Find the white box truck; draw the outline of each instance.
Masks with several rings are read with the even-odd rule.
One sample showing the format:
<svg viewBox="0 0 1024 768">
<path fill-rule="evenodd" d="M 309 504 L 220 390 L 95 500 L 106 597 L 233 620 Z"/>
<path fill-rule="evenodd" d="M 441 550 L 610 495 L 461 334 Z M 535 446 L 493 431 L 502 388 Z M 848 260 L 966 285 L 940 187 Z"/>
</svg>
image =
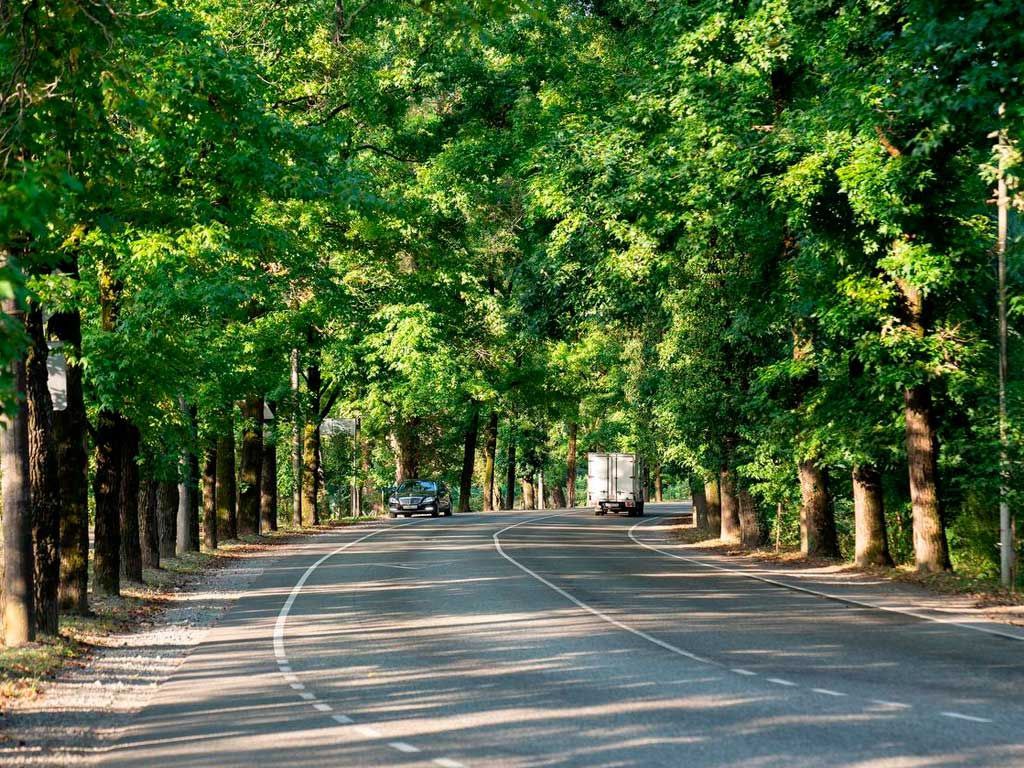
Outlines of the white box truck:
<svg viewBox="0 0 1024 768">
<path fill-rule="evenodd" d="M 596 515 L 605 515 L 610 511 L 618 512 L 625 511 L 628 516 L 640 516 L 644 514 L 644 493 L 641 463 L 634 454 L 616 453 L 588 453 L 587 505 L 593 508 Z"/>
</svg>

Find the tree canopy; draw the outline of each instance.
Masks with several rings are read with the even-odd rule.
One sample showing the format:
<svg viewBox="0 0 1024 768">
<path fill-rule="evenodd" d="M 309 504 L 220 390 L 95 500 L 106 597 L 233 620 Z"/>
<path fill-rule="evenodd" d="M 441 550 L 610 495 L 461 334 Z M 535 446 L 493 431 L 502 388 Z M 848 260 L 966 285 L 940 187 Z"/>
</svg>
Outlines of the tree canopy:
<svg viewBox="0 0 1024 768">
<path fill-rule="evenodd" d="M 767 536 L 813 553 L 997 574 L 998 504 L 1021 504 L 1022 293 L 1015 177 L 1023 114 L 1017 94 L 1024 57 L 1019 3 L 959 5 L 915 0 L 766 0 L 762 2 L 427 2 L 29 0 L 0 7 L 0 232 L 2 315 L 0 398 L 9 423 L 51 434 L 30 408 L 33 371 L 18 379 L 27 354 L 47 355 L 47 340 L 30 335 L 33 307 L 49 320 L 50 353 L 66 357 L 79 433 L 68 438 L 55 411 L 52 441 L 87 439 L 95 456 L 59 470 L 88 476 L 97 531 L 124 530 L 133 466 L 145 481 L 180 484 L 199 546 L 200 483 L 216 505 L 215 454 L 239 464 L 238 515 L 257 478 L 244 467 L 269 450 L 276 484 L 272 510 L 308 523 L 376 503 L 395 479 L 426 473 L 460 486 L 469 509 L 537 501 L 540 476 L 554 505 L 576 504 L 577 451 L 618 450 L 639 453 L 656 485 L 693 498 L 706 531 L 753 546 Z M 1000 417 L 996 178 L 1009 183 L 1007 416 Z M 321 437 L 322 420 L 358 417 L 359 436 Z M 52 319 L 69 317 L 80 330 L 69 335 Z"/>
</svg>

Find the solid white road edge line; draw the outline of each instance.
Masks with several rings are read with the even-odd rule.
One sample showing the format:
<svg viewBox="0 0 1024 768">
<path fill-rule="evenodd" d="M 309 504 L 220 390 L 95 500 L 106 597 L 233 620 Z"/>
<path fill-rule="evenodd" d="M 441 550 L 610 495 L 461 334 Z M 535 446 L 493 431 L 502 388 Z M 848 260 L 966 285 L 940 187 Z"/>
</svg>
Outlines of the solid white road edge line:
<svg viewBox="0 0 1024 768">
<path fill-rule="evenodd" d="M 585 603 L 519 562 L 505 552 L 500 541 L 500 535 L 522 525 L 569 514 L 568 511 L 524 520 L 508 526 L 494 533 L 492 537 L 497 552 L 504 558 L 525 573 L 540 582 L 585 611 L 608 623 L 675 654 L 700 663 L 722 668 L 722 664 L 682 649 L 622 622 Z"/>
<path fill-rule="evenodd" d="M 287 666 L 287 659 L 284 643 L 284 635 L 287 618 L 294 603 L 302 588 L 318 567 L 332 557 L 365 540 L 384 532 L 416 524 L 423 521 L 412 521 L 406 523 L 382 527 L 337 548 L 319 559 L 305 571 L 290 592 L 276 620 L 273 635 L 273 642 L 275 654 L 282 671 L 291 672 L 291 668 Z M 419 753 L 421 749 L 404 742 L 391 742 L 387 745 L 402 753 Z M 355 725 L 356 730 L 371 738 L 378 738 L 384 734 L 369 725 Z M 463 764 L 447 758 L 439 758 L 432 761 L 437 765 L 446 768 L 466 768 Z M 290 688 L 303 691 L 299 694 L 306 702 L 315 700 L 314 694 L 303 690 L 305 685 L 298 683 L 291 683 Z M 344 725 L 353 724 L 353 719 L 345 715 L 332 715 L 334 721 Z M 325 714 L 334 709 L 326 703 L 313 703 L 314 709 Z"/>
<path fill-rule="evenodd" d="M 347 543 L 326 554 L 307 568 L 291 590 L 276 620 L 273 635 L 273 642 L 275 654 L 278 660 L 286 659 L 284 640 L 285 627 L 288 615 L 304 585 L 317 568 L 332 557 L 365 540 L 385 532 L 416 524 L 421 521 L 416 521 L 382 527 Z"/>
<path fill-rule="evenodd" d="M 834 595 L 809 588 L 786 583 L 745 571 L 733 569 L 704 561 L 700 558 L 686 557 L 646 543 L 636 538 L 635 532 L 637 528 L 649 522 L 657 522 L 662 516 L 636 523 L 628 532 L 629 538 L 635 543 L 647 549 L 669 557 L 719 571 L 752 579 L 788 590 L 795 591 L 843 603 L 873 610 L 903 615 L 926 621 L 1018 641 L 1024 641 L 1023 637 L 996 630 L 932 616 L 907 609 L 880 606 L 845 597 Z"/>
</svg>

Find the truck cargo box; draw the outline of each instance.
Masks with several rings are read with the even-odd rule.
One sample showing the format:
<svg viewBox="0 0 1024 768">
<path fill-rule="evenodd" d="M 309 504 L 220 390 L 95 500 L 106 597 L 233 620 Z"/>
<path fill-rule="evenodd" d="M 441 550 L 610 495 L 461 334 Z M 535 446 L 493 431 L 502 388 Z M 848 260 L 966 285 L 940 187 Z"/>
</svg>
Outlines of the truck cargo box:
<svg viewBox="0 0 1024 768">
<path fill-rule="evenodd" d="M 629 516 L 642 515 L 644 506 L 644 494 L 641 464 L 635 455 L 623 453 L 588 453 L 587 504 L 594 509 L 596 515 L 603 515 L 610 511 L 626 511 Z"/>
</svg>

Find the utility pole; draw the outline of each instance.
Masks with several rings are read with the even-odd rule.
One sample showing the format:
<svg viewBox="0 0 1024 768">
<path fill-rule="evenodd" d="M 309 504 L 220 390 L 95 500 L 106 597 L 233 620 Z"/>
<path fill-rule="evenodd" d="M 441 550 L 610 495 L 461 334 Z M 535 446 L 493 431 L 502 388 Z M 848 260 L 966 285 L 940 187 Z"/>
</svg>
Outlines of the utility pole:
<svg viewBox="0 0 1024 768">
<path fill-rule="evenodd" d="M 997 230 L 998 286 L 999 358 L 999 428 L 1000 450 L 1000 549 L 1001 581 L 1004 586 L 1014 590 L 1016 582 L 1016 560 L 1015 521 L 1008 504 L 1009 473 L 1007 400 L 1006 389 L 1008 374 L 1008 344 L 1006 274 L 1006 256 L 1008 233 L 1009 203 L 1008 188 L 1006 175 L 1010 160 L 1010 148 L 1003 122 L 1005 118 L 1005 103 L 999 106 L 1000 127 L 996 134 L 998 163 L 997 192 L 998 221 Z"/>
<path fill-rule="evenodd" d="M 545 510 L 544 483 L 543 470 L 538 471 L 538 509 Z"/>
</svg>

